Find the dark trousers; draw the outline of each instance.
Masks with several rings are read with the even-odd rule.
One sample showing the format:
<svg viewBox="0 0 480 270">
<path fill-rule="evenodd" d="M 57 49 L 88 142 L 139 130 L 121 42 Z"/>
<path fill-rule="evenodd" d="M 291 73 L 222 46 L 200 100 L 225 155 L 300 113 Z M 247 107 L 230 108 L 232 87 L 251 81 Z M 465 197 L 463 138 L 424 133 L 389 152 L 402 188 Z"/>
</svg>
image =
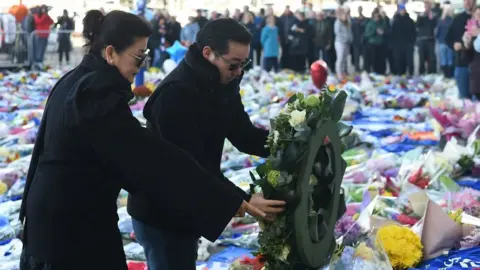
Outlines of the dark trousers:
<svg viewBox="0 0 480 270">
<path fill-rule="evenodd" d="M 429 74 L 437 73 L 436 72 L 437 66 L 436 59 L 437 57 L 435 51 L 435 41 L 433 40 L 421 40 L 418 42 L 419 58 L 419 73 L 421 74 L 425 74 L 427 70 Z M 426 69 L 426 63 L 428 67 Z"/>
<path fill-rule="evenodd" d="M 272 71 L 277 72 L 279 69 L 278 57 L 265 57 L 263 60 L 263 68 L 268 72 Z"/>
<path fill-rule="evenodd" d="M 310 67 L 313 63 L 319 59 L 318 51 L 314 45 L 313 43 L 310 43 L 308 48 L 308 52 L 307 57 L 308 67 Z"/>
<path fill-rule="evenodd" d="M 132 223 L 136 238 L 143 248 L 146 256 L 148 268 L 150 270 L 196 270 L 196 264 L 198 244 L 198 238 L 185 235 L 172 231 L 163 231 L 136 220 L 132 218 Z"/>
<path fill-rule="evenodd" d="M 300 73 L 304 73 L 306 70 L 306 65 L 307 55 L 291 55 L 291 65 L 292 65 L 291 69 L 296 72 Z"/>
<path fill-rule="evenodd" d="M 68 50 L 62 51 L 59 50 L 59 62 L 61 63 L 63 60 L 63 55 L 65 55 L 66 62 L 69 63 L 70 59 L 70 52 Z"/>
<path fill-rule="evenodd" d="M 352 64 L 354 65 L 356 73 L 362 71 L 362 68 L 360 66 L 360 56 L 363 60 L 363 66 L 365 66 L 365 46 L 362 44 L 356 44 L 351 47 L 352 60 Z"/>
<path fill-rule="evenodd" d="M 281 47 L 282 51 L 282 55 L 280 59 L 280 67 L 283 69 L 292 69 L 291 58 L 289 48 L 289 44 L 282 44 Z"/>
<path fill-rule="evenodd" d="M 35 54 L 35 62 L 38 63 L 43 63 L 45 54 L 47 48 L 48 42 L 48 37 L 44 38 L 36 37 L 34 45 L 36 47 L 34 48 Z"/>
<path fill-rule="evenodd" d="M 257 44 L 259 45 L 255 45 L 252 49 L 251 47 L 251 50 L 254 50 L 255 60 L 256 65 L 260 66 L 261 64 L 261 60 L 262 48 L 261 44 Z M 253 61 L 254 61 L 253 57 L 252 60 Z"/>
<path fill-rule="evenodd" d="M 393 48 L 394 68 L 391 72 L 395 75 L 403 75 L 408 73 L 410 75 L 414 75 L 413 53 L 414 49 L 413 44 L 405 44 L 407 45 L 403 45 Z"/>
<path fill-rule="evenodd" d="M 334 47 L 332 44 L 331 48 L 327 49 L 326 49 L 323 51 L 324 55 L 324 60 L 332 73 L 335 73 L 336 71 L 335 65 L 337 57 L 336 56 L 336 52 Z"/>
<path fill-rule="evenodd" d="M 367 48 L 367 52 L 366 65 L 365 70 L 368 72 L 373 72 L 377 74 L 385 74 L 386 64 L 385 49 L 384 45 L 380 44 L 368 44 Z"/>
</svg>

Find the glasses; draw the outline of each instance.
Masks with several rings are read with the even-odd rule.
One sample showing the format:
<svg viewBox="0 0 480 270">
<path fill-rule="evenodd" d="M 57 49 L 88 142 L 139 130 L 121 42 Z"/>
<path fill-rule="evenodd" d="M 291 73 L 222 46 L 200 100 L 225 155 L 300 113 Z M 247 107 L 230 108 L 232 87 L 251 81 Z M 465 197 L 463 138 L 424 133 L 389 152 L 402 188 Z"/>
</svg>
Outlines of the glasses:
<svg viewBox="0 0 480 270">
<path fill-rule="evenodd" d="M 252 60 L 248 58 L 243 61 L 244 62 L 238 63 L 231 63 L 231 61 L 223 57 L 223 56 L 216 52 L 213 52 L 218 56 L 229 66 L 229 70 L 232 71 L 239 69 L 243 69 L 250 64 Z"/>
<path fill-rule="evenodd" d="M 148 56 L 150 50 L 148 48 L 146 51 L 145 49 L 144 55 L 140 56 L 133 54 L 130 55 L 137 60 L 137 67 L 141 67 L 144 63 L 146 59 Z"/>
</svg>

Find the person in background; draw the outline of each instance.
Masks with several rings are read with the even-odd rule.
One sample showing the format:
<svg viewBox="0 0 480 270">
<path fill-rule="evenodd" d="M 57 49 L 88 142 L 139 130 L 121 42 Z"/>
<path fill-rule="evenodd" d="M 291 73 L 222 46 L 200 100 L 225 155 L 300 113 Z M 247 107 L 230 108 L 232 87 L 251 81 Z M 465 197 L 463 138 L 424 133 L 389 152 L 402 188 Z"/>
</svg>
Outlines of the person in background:
<svg viewBox="0 0 480 270">
<path fill-rule="evenodd" d="M 243 8 L 243 12 L 240 15 L 240 20 L 243 20 L 246 15 L 249 14 L 253 15 L 253 17 L 255 17 L 254 13 L 249 10 L 249 6 L 247 5 L 246 4 Z"/>
<path fill-rule="evenodd" d="M 471 19 L 473 23 L 470 24 L 465 34 L 464 41 L 465 47 L 469 56 L 471 60 L 469 64 L 470 74 L 469 90 L 473 100 L 479 100 L 480 96 L 480 55 L 477 51 L 476 45 L 480 31 L 480 7 L 477 6 L 475 10 Z"/>
<path fill-rule="evenodd" d="M 393 57 L 393 49 L 392 47 L 393 45 L 390 38 L 391 36 L 391 24 L 390 19 L 386 14 L 385 9 L 381 6 L 377 9 L 384 27 L 383 48 L 384 52 L 383 53 L 383 57 L 384 57 L 386 61 L 382 61 L 383 67 L 381 68 L 386 74 L 386 64 L 388 63 L 390 73 L 394 71 L 395 65 Z"/>
<path fill-rule="evenodd" d="M 353 18 L 352 23 L 352 32 L 353 36 L 352 49 L 352 62 L 355 68 L 355 72 L 360 72 L 362 69 L 360 65 L 360 57 L 363 61 L 363 65 L 365 65 L 365 60 L 366 46 L 365 42 L 364 37 L 365 30 L 368 19 L 364 15 L 362 6 L 358 6 L 358 12 L 359 16 L 357 18 Z"/>
<path fill-rule="evenodd" d="M 346 10 L 341 6 L 337 11 L 337 19 L 335 22 L 334 27 L 335 39 L 334 44 L 337 57 L 336 64 L 336 73 L 339 78 L 344 78 L 348 73 L 348 57 L 349 53 L 350 45 L 353 39 L 351 25 Z"/>
<path fill-rule="evenodd" d="M 166 48 L 172 44 L 172 40 L 169 28 L 167 23 L 167 19 L 164 17 L 160 17 L 158 21 L 157 25 L 152 28 L 153 33 L 152 34 L 148 41 L 148 45 L 150 49 L 154 51 L 154 56 L 152 60 L 152 66 L 158 67 L 162 67 L 163 63 L 169 56 L 167 52 L 166 53 Z"/>
<path fill-rule="evenodd" d="M 160 211 L 155 214 L 170 213 L 168 221 L 179 228 L 187 227 L 192 234 L 206 236 L 211 242 L 218 238 L 235 213 L 242 214 L 247 210 L 256 215 L 265 216 L 262 212 L 247 203 L 235 186 L 225 184 L 223 179 L 206 171 L 188 154 L 179 147 L 142 127 L 129 108 L 128 103 L 133 97 L 131 86 L 146 58 L 147 40 L 152 33 L 149 24 L 136 15 L 120 11 L 113 11 L 104 16 L 99 10 L 89 10 L 84 19 L 83 35 L 87 42 L 88 51 L 79 65 L 60 79 L 50 93 L 39 129 L 27 176 L 19 218 L 24 226 L 24 243 L 20 264 L 21 270 L 55 269 L 70 270 L 103 269 L 128 270 L 121 235 L 118 228 L 117 197 L 121 189 L 145 198 Z M 84 255 L 90 252 L 103 255 L 84 260 Z M 86 239 L 92 237 L 96 239 L 95 245 L 91 245 Z M 194 263 L 191 268 L 174 268 L 179 269 L 195 269 Z M 184 237 L 188 236 L 179 232 Z"/>
<path fill-rule="evenodd" d="M 223 15 L 224 18 L 230 18 L 230 13 L 229 9 L 226 9 Z"/>
<path fill-rule="evenodd" d="M 292 66 L 290 52 L 290 38 L 289 40 L 290 31 L 295 22 L 295 18 L 289 6 L 286 6 L 284 11 L 279 21 L 280 21 L 279 33 L 280 35 L 280 42 L 282 53 L 280 61 L 280 67 L 283 69 L 292 69 Z"/>
<path fill-rule="evenodd" d="M 256 44 L 256 42 L 260 43 L 260 38 L 258 37 L 258 42 L 257 40 L 253 40 L 255 37 L 260 36 L 260 32 L 258 31 L 256 26 L 254 22 L 254 16 L 249 12 L 245 13 L 242 18 L 242 22 L 250 32 L 251 33 L 253 37 L 252 40 L 251 47 L 258 46 L 260 46 Z M 254 50 L 255 49 L 251 48 L 249 54 L 249 59 L 253 60 L 251 61 L 250 61 L 248 65 L 244 69 L 248 70 L 252 69 L 254 65 L 253 61 L 254 55 Z"/>
<path fill-rule="evenodd" d="M 309 23 L 306 19 L 304 12 L 297 11 L 295 14 L 296 20 L 294 24 L 291 28 L 289 34 L 289 49 L 290 61 L 293 71 L 300 73 L 304 73 L 306 69 L 306 63 L 308 51 L 308 48 L 313 32 Z"/>
<path fill-rule="evenodd" d="M 219 15 L 216 11 L 212 11 L 210 15 L 210 21 L 212 21 L 218 19 L 219 19 Z"/>
<path fill-rule="evenodd" d="M 330 23 L 326 19 L 324 13 L 321 11 L 316 13 L 316 19 L 313 26 L 313 37 L 314 37 L 313 41 L 314 48 L 318 53 L 316 54 L 318 59 L 323 59 L 325 62 L 327 59 L 327 52 L 333 45 L 332 29 L 330 27 Z"/>
<path fill-rule="evenodd" d="M 68 66 L 69 65 L 70 57 L 70 52 L 72 48 L 71 39 L 70 40 L 71 34 L 75 28 L 75 25 L 73 19 L 69 17 L 67 10 L 63 10 L 63 14 L 58 20 L 56 24 L 62 32 L 58 33 L 58 39 L 59 47 L 58 45 L 59 61 L 60 65 L 62 65 L 63 59 L 63 55 L 65 55 L 65 59 Z"/>
<path fill-rule="evenodd" d="M 401 75 L 408 74 L 412 76 L 414 75 L 414 49 L 416 34 L 415 22 L 412 20 L 407 12 L 404 4 L 399 4 L 397 13 L 394 16 L 390 36 L 394 58 L 393 62 L 395 66 L 391 69 L 391 73 L 395 75 Z"/>
<path fill-rule="evenodd" d="M 276 24 L 275 18 L 273 15 L 269 15 L 266 19 L 267 24 L 261 31 L 261 42 L 263 49 L 263 69 L 269 72 L 273 70 L 274 72 L 278 72 L 279 68 L 279 64 L 278 61 L 280 45 L 279 42 L 279 30 Z"/>
<path fill-rule="evenodd" d="M 310 32 L 310 38 L 308 44 L 307 63 L 309 68 L 315 61 L 317 61 L 319 57 L 318 52 L 314 43 L 314 27 L 316 19 L 316 15 L 314 11 L 307 8 L 306 17 L 307 20 L 309 24 Z"/>
<path fill-rule="evenodd" d="M 256 128 L 245 111 L 239 92 L 239 86 L 243 73 L 243 69 L 249 62 L 249 46 L 252 36 L 244 25 L 233 19 L 219 19 L 208 23 L 198 33 L 197 42 L 190 47 L 183 60 L 158 86 L 144 107 L 144 116 L 147 120 L 147 127 L 157 136 L 168 140 L 193 156 L 204 169 L 213 176 L 224 180 L 219 187 L 228 187 L 237 190 L 239 196 L 267 211 L 272 218 L 283 210 L 284 202 L 265 200 L 261 194 L 255 194 L 251 196 L 226 178 L 220 170 L 220 165 L 224 143 L 227 138 L 239 151 L 267 158 L 269 151 L 264 147 L 269 131 Z M 133 227 L 138 241 L 144 247 L 149 270 L 194 270 L 197 256 L 198 233 L 190 228 L 195 226 L 184 226 L 185 221 L 175 223 L 175 218 L 179 213 L 167 211 L 139 192 L 128 195 L 128 210 L 133 219 Z M 183 183 L 184 179 L 180 176 L 176 182 Z M 209 224 L 210 220 L 205 220 L 205 225 Z M 222 200 L 217 203 L 223 204 Z M 228 199 L 228 203 L 233 199 Z"/>
<path fill-rule="evenodd" d="M 440 20 L 439 20 L 436 32 L 436 40 L 438 44 L 439 48 L 440 63 L 440 67 L 443 73 L 444 77 L 449 78 L 453 77 L 454 52 L 448 46 L 445 42 L 445 38 L 450 27 L 453 21 L 453 9 L 450 7 L 445 7 L 442 15 Z"/>
<path fill-rule="evenodd" d="M 44 4 L 34 16 L 35 28 L 36 33 L 35 46 L 35 62 L 40 65 L 43 63 L 44 59 L 45 52 L 48 44 L 48 39 L 50 32 L 50 28 L 54 22 L 48 14 L 48 9 Z"/>
<path fill-rule="evenodd" d="M 168 28 L 170 32 L 171 38 L 171 44 L 173 44 L 176 40 L 180 41 L 180 36 L 182 28 L 181 24 L 175 19 L 177 19 L 176 16 L 170 16 L 170 18 L 168 22 Z"/>
<path fill-rule="evenodd" d="M 380 15 L 378 10 L 374 10 L 371 17 L 372 19 L 367 23 L 365 31 L 365 38 L 367 45 L 367 55 L 365 69 L 368 72 L 374 72 L 377 74 L 385 74 L 385 56 L 384 43 L 385 25 Z"/>
<path fill-rule="evenodd" d="M 335 49 L 335 46 L 331 46 L 330 48 L 326 48 L 325 52 L 326 54 L 326 61 L 328 66 L 330 70 L 334 73 L 336 72 L 335 68 L 336 62 L 337 57 Z M 327 21 L 330 25 L 332 40 L 335 41 L 335 34 L 334 27 L 336 20 L 336 16 L 335 11 L 332 10 L 327 13 L 326 21 L 327 19 Z"/>
<path fill-rule="evenodd" d="M 436 59 L 435 40 L 435 31 L 437 24 L 437 19 L 432 9 L 433 5 L 431 0 L 427 0 L 424 2 L 425 8 L 425 12 L 417 18 L 416 24 L 417 32 L 417 38 L 419 57 L 419 73 L 424 75 L 427 71 L 430 75 L 436 73 L 437 67 Z"/>
<path fill-rule="evenodd" d="M 234 14 L 232 18 L 238 21 L 241 21 L 242 15 L 241 11 L 239 11 L 241 10 L 237 8 L 236 10 L 235 8 Z"/>
<path fill-rule="evenodd" d="M 449 28 L 445 37 L 445 44 L 455 51 L 455 66 L 454 75 L 459 91 L 460 98 L 471 98 L 469 85 L 470 79 L 470 75 L 468 66 L 471 60 L 470 56 L 465 49 L 462 38 L 465 32 L 465 27 L 475 9 L 476 1 L 474 0 L 463 0 L 464 7 L 464 11 L 455 16 Z"/>
<path fill-rule="evenodd" d="M 206 23 L 208 23 L 208 19 L 203 15 L 203 10 L 199 9 L 197 11 L 196 21 L 200 27 L 200 29 L 203 28 Z"/>
<path fill-rule="evenodd" d="M 265 17 L 265 9 L 261 8 L 259 11 L 258 15 L 254 17 L 254 23 L 256 28 L 254 33 L 252 33 L 253 37 L 252 41 L 251 48 L 254 52 L 255 58 L 252 58 L 252 61 L 255 61 L 256 65 L 260 66 L 261 64 L 262 52 L 262 45 L 260 41 L 261 32 L 263 27 L 264 27 L 266 18 Z"/>
<path fill-rule="evenodd" d="M 196 22 L 194 17 L 190 16 L 188 19 L 189 21 L 183 28 L 181 32 L 181 41 L 184 46 L 188 47 L 195 42 L 196 38 L 196 36 L 200 30 L 200 27 L 197 22 Z"/>
</svg>

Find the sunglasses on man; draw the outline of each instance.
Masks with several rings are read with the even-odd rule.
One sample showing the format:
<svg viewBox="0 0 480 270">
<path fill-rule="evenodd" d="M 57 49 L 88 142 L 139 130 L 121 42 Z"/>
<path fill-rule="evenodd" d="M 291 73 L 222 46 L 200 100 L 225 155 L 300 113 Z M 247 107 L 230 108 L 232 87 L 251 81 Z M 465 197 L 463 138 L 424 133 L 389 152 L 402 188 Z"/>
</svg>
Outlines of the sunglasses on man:
<svg viewBox="0 0 480 270">
<path fill-rule="evenodd" d="M 223 56 L 216 52 L 213 52 L 222 59 L 229 67 L 229 71 L 233 71 L 239 69 L 239 68 L 242 69 L 246 68 L 251 62 L 252 60 L 248 58 L 243 61 L 239 63 L 233 63 L 229 60 L 223 57 Z"/>
<path fill-rule="evenodd" d="M 136 62 L 137 67 L 142 67 L 145 61 L 149 54 L 150 49 L 146 49 L 143 54 L 142 56 L 139 56 L 135 54 L 131 54 L 132 57 L 135 58 L 137 63 Z"/>
</svg>

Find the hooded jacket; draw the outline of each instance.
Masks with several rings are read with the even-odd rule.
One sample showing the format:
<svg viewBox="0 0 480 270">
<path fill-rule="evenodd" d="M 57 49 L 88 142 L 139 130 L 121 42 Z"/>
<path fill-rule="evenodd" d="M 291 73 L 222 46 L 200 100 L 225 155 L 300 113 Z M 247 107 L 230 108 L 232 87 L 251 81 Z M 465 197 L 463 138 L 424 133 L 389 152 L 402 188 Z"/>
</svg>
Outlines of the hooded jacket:
<svg viewBox="0 0 480 270">
<path fill-rule="evenodd" d="M 116 67 L 110 65 L 100 56 L 87 53 L 79 66 L 62 78 L 52 90 L 46 106 L 33 152 L 22 203 L 20 218 L 25 224 L 24 245 L 28 260 L 37 264 L 48 264 L 51 269 L 86 270 L 95 265 L 96 269 L 127 269 L 121 237 L 119 232 L 116 199 L 121 188 L 131 193 L 139 193 L 151 199 L 152 203 L 170 213 L 171 218 L 185 226 L 193 226 L 192 230 L 213 241 L 217 238 L 241 205 L 243 199 L 235 190 L 204 170 L 185 152 L 142 127 L 130 110 L 128 103 L 133 97 L 130 82 L 123 78 Z M 88 259 L 84 260 L 85 254 L 102 254 Z M 93 246 L 86 239 L 95 239 Z M 216 194 L 215 199 L 209 197 L 211 193 Z"/>
<path fill-rule="evenodd" d="M 241 152 L 264 157 L 268 156 L 269 152 L 265 147 L 268 131 L 254 127 L 249 118 L 242 103 L 239 91 L 239 83 L 241 78 L 236 79 L 227 85 L 220 85 L 220 75 L 218 69 L 204 58 L 197 44 L 192 44 L 189 49 L 184 59 L 158 86 L 144 107 L 144 116 L 148 122 L 148 126 L 157 136 L 161 136 L 175 144 L 193 156 L 205 170 L 218 177 L 223 179 L 225 184 L 237 189 L 238 194 L 248 201 L 251 197 L 233 183 L 224 177 L 220 167 L 225 139 L 227 139 Z M 128 202 L 128 211 L 132 217 L 142 222 L 160 229 L 182 231 L 195 237 L 200 236 L 195 232 L 170 218 L 171 213 L 165 211 L 146 197 L 141 195 L 130 194 Z M 220 205 L 224 203 L 213 190 L 210 196 Z M 175 181 L 185 183 L 183 176 L 179 176 Z M 187 201 L 195 199 L 178 194 Z M 199 186 L 203 179 L 197 179 Z"/>
</svg>

